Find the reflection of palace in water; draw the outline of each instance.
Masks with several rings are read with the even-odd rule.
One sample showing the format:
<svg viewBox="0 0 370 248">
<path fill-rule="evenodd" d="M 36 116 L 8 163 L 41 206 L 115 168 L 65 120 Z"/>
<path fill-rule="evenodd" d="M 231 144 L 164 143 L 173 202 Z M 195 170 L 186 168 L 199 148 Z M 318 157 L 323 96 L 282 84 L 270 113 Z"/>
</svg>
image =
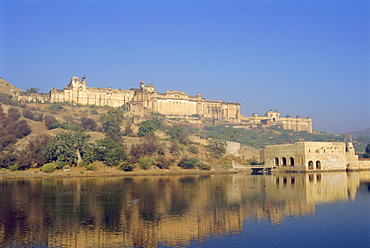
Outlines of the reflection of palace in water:
<svg viewBox="0 0 370 248">
<path fill-rule="evenodd" d="M 259 221 L 268 220 L 274 224 L 278 224 L 288 217 L 315 215 L 315 205 L 329 202 L 348 201 L 355 197 L 361 181 L 370 182 L 370 172 L 339 173 L 331 173 L 254 175 L 242 174 L 202 176 L 112 178 L 41 180 L 8 180 L 0 181 L 0 245 L 4 246 L 37 244 L 48 246 L 98 247 L 107 246 L 124 246 L 155 247 L 161 244 L 166 245 L 190 244 L 191 240 L 201 241 L 210 236 L 242 232 L 243 221 Z"/>
</svg>

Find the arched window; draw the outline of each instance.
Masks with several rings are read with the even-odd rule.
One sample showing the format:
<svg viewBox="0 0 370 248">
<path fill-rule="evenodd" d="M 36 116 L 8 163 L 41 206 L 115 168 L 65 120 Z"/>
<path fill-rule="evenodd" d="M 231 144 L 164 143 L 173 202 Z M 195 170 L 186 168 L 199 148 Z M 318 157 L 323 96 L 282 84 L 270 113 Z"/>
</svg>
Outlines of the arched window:
<svg viewBox="0 0 370 248">
<path fill-rule="evenodd" d="M 282 160 L 282 166 L 286 166 L 287 165 L 287 161 L 285 157 L 283 157 Z"/>
<path fill-rule="evenodd" d="M 293 157 L 290 157 L 289 162 L 290 162 L 290 166 L 294 166 L 295 165 L 294 162 L 295 162 Z"/>
<path fill-rule="evenodd" d="M 279 158 L 276 157 L 275 160 L 275 166 L 279 166 Z"/>
<path fill-rule="evenodd" d="M 316 161 L 316 169 L 321 169 L 321 162 L 320 161 Z"/>
<path fill-rule="evenodd" d="M 313 161 L 309 161 L 308 164 L 308 169 L 311 170 L 313 169 Z"/>
</svg>

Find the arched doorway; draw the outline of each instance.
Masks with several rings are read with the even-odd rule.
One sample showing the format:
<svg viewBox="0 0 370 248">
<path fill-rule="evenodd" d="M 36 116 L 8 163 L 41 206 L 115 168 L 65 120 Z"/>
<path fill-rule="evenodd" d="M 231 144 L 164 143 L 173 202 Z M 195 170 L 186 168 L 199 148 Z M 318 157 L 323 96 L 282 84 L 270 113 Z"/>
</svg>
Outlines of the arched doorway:
<svg viewBox="0 0 370 248">
<path fill-rule="evenodd" d="M 287 161 L 285 157 L 283 157 L 282 160 L 282 166 L 286 166 L 287 165 Z"/>
<path fill-rule="evenodd" d="M 293 157 L 291 157 L 290 156 L 289 161 L 290 166 L 294 166 L 295 165 L 294 162 L 295 162 Z"/>
<path fill-rule="evenodd" d="M 321 162 L 320 161 L 316 161 L 316 169 L 321 169 Z"/>
<path fill-rule="evenodd" d="M 275 166 L 279 166 L 279 158 L 276 157 L 275 160 Z"/>
<path fill-rule="evenodd" d="M 313 161 L 309 161 L 308 164 L 308 168 L 309 170 L 313 170 Z"/>
</svg>

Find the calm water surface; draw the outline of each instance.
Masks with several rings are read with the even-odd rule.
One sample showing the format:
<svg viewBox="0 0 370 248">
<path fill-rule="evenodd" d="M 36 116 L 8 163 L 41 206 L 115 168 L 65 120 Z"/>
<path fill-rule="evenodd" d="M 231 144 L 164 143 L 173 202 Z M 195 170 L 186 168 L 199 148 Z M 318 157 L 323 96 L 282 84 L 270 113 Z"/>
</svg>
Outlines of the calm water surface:
<svg viewBox="0 0 370 248">
<path fill-rule="evenodd" d="M 245 173 L 227 175 L 111 178 L 46 179 L 0 180 L 0 247 L 191 247 L 370 247 L 370 172 L 343 173 L 250 175 Z"/>
</svg>

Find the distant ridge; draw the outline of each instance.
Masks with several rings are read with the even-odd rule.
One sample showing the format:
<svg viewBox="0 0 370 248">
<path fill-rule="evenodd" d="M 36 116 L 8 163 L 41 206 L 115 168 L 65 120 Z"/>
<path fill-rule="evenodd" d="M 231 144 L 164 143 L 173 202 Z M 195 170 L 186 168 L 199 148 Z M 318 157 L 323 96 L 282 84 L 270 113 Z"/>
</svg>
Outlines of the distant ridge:
<svg viewBox="0 0 370 248">
<path fill-rule="evenodd" d="M 370 137 L 370 128 L 367 129 L 362 131 L 349 132 L 348 134 L 351 134 L 353 138 L 356 138 L 362 136 L 366 136 Z"/>
<path fill-rule="evenodd" d="M 1 78 L 0 79 L 0 93 L 11 95 L 12 95 L 12 92 L 15 91 L 23 92 L 23 90 L 18 88 L 14 86 L 8 82 Z"/>
</svg>

